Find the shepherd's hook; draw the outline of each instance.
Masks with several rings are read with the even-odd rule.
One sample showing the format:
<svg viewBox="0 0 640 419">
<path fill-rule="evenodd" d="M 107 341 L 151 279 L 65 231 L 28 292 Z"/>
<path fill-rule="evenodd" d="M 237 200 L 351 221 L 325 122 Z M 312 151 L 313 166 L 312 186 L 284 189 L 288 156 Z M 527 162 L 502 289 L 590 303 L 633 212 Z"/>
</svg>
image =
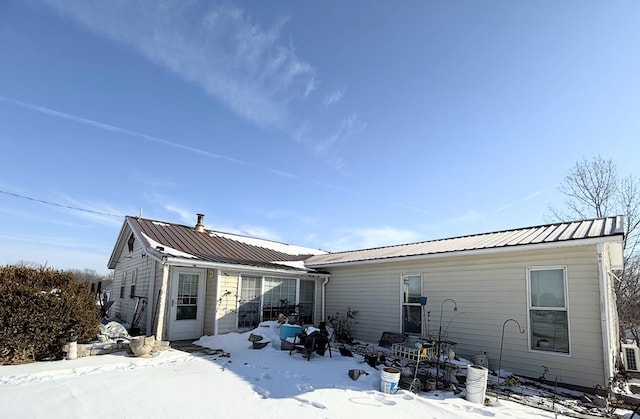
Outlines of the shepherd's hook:
<svg viewBox="0 0 640 419">
<path fill-rule="evenodd" d="M 501 363 L 502 359 L 503 347 L 505 328 L 506 324 L 511 321 L 515 322 L 517 325 L 520 333 L 524 335 L 525 331 L 520 325 L 518 321 L 512 318 L 511 318 L 509 319 L 508 319 L 503 323 L 500 350 L 499 362 L 498 371 L 497 376 L 498 374 L 498 385 L 500 388 L 501 378 Z M 498 397 L 498 392 L 496 392 L 496 400 L 498 400 L 499 396 Z"/>
<path fill-rule="evenodd" d="M 444 304 L 448 301 L 453 302 L 454 306 L 453 311 L 457 311 L 457 303 L 452 298 L 448 298 L 443 300 L 441 306 L 440 318 L 439 322 L 438 343 L 437 359 L 436 372 L 436 389 L 439 389 L 439 379 L 441 348 L 441 343 L 442 321 Z"/>
</svg>

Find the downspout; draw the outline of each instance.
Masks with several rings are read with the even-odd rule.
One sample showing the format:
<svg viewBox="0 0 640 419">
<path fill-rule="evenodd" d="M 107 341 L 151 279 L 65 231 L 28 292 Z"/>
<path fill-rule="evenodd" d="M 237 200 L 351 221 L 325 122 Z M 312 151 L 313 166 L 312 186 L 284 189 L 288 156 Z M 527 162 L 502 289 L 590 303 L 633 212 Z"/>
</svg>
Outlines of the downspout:
<svg viewBox="0 0 640 419">
<path fill-rule="evenodd" d="M 604 387 L 608 387 L 608 380 L 613 377 L 612 368 L 613 363 L 611 362 L 610 358 L 613 354 L 611 352 L 610 327 L 609 329 L 610 318 L 609 314 L 610 306 L 609 302 L 610 296 L 610 279 L 608 275 L 607 269 L 603 260 L 603 244 L 598 242 L 597 247 L 598 273 L 598 278 L 600 293 L 601 324 L 603 344 L 603 355 L 605 380 Z"/>
<path fill-rule="evenodd" d="M 324 281 L 321 285 L 322 302 L 321 309 L 321 315 L 322 321 L 325 321 L 326 317 L 325 318 L 326 310 L 326 304 L 325 300 L 326 292 L 326 288 L 325 288 L 328 283 L 330 279 L 330 276 L 327 276 Z"/>
<path fill-rule="evenodd" d="M 165 318 L 167 303 L 167 290 L 169 282 L 169 266 L 163 264 L 162 282 L 160 296 L 158 311 L 158 320 L 156 334 L 156 340 L 162 341 L 164 336 Z"/>
</svg>

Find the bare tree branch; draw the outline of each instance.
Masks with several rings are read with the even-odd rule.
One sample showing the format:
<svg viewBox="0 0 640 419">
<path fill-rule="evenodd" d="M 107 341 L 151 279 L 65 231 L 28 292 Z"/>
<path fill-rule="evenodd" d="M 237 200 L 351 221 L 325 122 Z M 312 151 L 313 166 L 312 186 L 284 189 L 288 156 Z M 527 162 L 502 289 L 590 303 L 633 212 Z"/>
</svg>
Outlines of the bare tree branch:
<svg viewBox="0 0 640 419">
<path fill-rule="evenodd" d="M 558 189 L 566 198 L 561 209 L 549 205 L 550 215 L 558 221 L 563 221 L 620 215 L 625 216 L 624 263 L 623 271 L 619 273 L 619 280 L 615 281 L 615 289 L 619 321 L 624 337 L 628 331 L 638 343 L 640 335 L 640 180 L 632 175 L 622 178 L 618 178 L 616 166 L 611 159 L 606 160 L 598 156 L 590 160 L 584 158 L 572 167 Z"/>
<path fill-rule="evenodd" d="M 609 215 L 618 187 L 617 172 L 612 160 L 605 160 L 598 156 L 590 161 L 585 158 L 581 161 L 576 163 L 567 176 L 557 189 L 568 198 L 564 205 L 574 214 L 583 219 L 597 217 L 602 217 Z"/>
</svg>

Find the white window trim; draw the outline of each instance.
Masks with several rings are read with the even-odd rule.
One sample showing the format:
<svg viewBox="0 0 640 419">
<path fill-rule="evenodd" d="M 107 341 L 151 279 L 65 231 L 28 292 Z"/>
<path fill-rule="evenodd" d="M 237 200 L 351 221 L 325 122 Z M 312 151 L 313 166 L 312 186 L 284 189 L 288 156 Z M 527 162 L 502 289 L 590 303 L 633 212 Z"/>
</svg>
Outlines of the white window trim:
<svg viewBox="0 0 640 419">
<path fill-rule="evenodd" d="M 413 303 L 404 303 L 404 278 L 412 276 L 420 276 L 420 295 L 424 297 L 424 279 L 422 273 L 404 273 L 400 275 L 400 279 L 399 300 L 400 304 L 399 323 L 399 329 L 402 333 L 406 333 L 412 335 L 421 335 L 422 333 L 418 334 L 405 332 L 404 327 L 403 318 L 404 306 L 421 306 L 419 302 Z M 427 326 L 422 324 L 423 318 L 422 307 L 421 309 L 421 329 Z"/>
<path fill-rule="evenodd" d="M 528 351 L 540 354 L 567 357 L 571 357 L 572 352 L 571 337 L 570 307 L 569 300 L 569 274 L 567 265 L 553 265 L 551 266 L 531 266 L 526 268 L 526 273 L 525 277 L 527 294 L 527 310 L 526 315 L 528 327 Z M 531 288 L 530 271 L 550 270 L 554 269 L 562 269 L 563 271 L 565 309 L 555 309 L 555 311 L 566 311 L 567 315 L 567 335 L 569 350 L 567 353 L 561 352 L 538 349 L 533 347 L 531 339 L 531 322 L 530 313 L 533 308 L 531 304 Z M 547 311 L 554 311 L 554 308 L 548 308 Z"/>
</svg>

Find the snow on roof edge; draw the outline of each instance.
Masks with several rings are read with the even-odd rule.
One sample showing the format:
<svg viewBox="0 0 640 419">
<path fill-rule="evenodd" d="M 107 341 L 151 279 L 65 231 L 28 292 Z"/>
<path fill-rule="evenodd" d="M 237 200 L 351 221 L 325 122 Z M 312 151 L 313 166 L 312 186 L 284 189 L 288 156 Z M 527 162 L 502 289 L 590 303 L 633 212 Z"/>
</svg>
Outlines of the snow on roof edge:
<svg viewBox="0 0 640 419">
<path fill-rule="evenodd" d="M 140 232 L 148 242 L 150 247 L 173 256 L 189 258 L 194 259 L 198 259 L 198 257 L 171 247 L 158 242 L 152 239 L 142 231 Z M 163 250 L 157 248 L 162 246 Z"/>
<path fill-rule="evenodd" d="M 209 231 L 210 236 L 217 236 L 241 242 L 245 244 L 266 248 L 283 253 L 291 255 L 320 255 L 327 254 L 328 252 L 318 249 L 272 241 L 272 240 L 263 239 L 216 231 Z"/>
</svg>

